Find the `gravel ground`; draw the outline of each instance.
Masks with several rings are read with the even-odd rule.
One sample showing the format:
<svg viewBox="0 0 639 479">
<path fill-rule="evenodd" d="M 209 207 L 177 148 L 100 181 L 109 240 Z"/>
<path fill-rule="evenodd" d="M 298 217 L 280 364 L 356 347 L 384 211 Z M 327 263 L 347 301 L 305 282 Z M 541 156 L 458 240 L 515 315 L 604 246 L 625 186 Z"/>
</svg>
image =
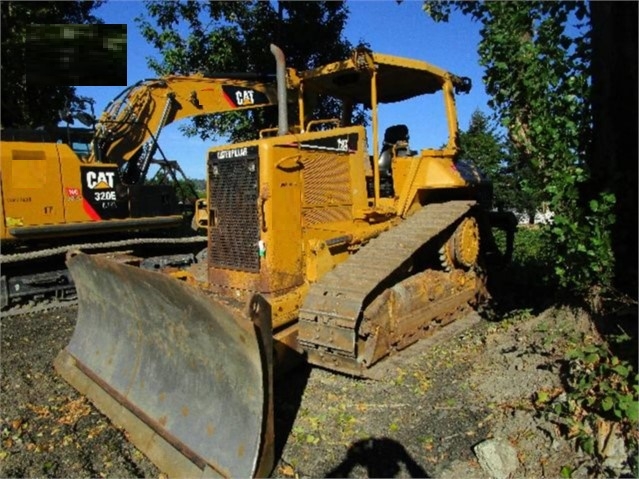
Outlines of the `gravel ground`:
<svg viewBox="0 0 639 479">
<path fill-rule="evenodd" d="M 558 364 L 570 344 L 596 335 L 587 316 L 563 310 L 548 310 L 539 315 L 522 314 L 491 323 L 472 315 L 449 326 L 438 337 L 417 345 L 385 364 L 381 380 L 358 380 L 315 368 L 301 367 L 281 378 L 276 385 L 276 442 L 278 463 L 272 475 L 276 477 L 393 477 L 490 478 L 480 466 L 472 448 L 488 438 L 504 438 L 517 452 L 518 467 L 510 478 L 539 477 L 559 477 L 563 465 L 577 466 L 583 459 L 572 444 L 561 438 L 555 425 L 547 422 L 533 411 L 533 395 L 540 390 L 556 393 L 562 389 Z M 87 401 L 55 374 L 52 364 L 55 355 L 67 344 L 74 326 L 76 307 L 1 319 L 1 419 L 0 477 L 162 477 L 162 473 L 126 440 L 126 433 L 117 429 Z M 585 467 L 573 472 L 573 477 L 585 477 Z"/>
</svg>

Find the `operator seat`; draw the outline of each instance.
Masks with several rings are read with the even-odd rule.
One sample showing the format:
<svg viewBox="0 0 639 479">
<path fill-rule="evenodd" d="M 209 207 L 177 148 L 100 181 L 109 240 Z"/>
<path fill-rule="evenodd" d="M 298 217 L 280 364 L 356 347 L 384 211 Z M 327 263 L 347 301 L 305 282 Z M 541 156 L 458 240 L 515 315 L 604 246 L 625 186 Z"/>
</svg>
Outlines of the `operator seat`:
<svg viewBox="0 0 639 479">
<path fill-rule="evenodd" d="M 394 197 L 394 190 L 391 167 L 391 164 L 393 156 L 411 156 L 417 153 L 409 150 L 408 139 L 409 141 L 408 126 L 401 124 L 388 127 L 385 131 L 383 143 L 378 162 L 380 174 L 380 196 L 385 197 Z"/>
<path fill-rule="evenodd" d="M 381 177 L 387 176 L 391 176 L 391 162 L 393 154 L 393 147 L 395 147 L 395 152 L 397 156 L 409 156 L 410 152 L 408 148 L 408 143 L 409 137 L 407 125 L 400 124 L 398 125 L 390 126 L 385 131 L 383 143 L 378 163 Z"/>
</svg>

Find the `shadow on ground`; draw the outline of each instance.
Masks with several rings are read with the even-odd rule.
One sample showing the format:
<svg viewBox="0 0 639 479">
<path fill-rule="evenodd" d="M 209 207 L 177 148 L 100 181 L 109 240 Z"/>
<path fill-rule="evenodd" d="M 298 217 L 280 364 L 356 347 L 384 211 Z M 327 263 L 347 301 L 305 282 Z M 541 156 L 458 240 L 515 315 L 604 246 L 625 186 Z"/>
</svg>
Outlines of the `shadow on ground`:
<svg viewBox="0 0 639 479">
<path fill-rule="evenodd" d="M 422 467 L 418 465 L 401 444 L 394 440 L 387 438 L 377 438 L 373 437 L 357 441 L 350 446 L 344 459 L 339 465 L 326 473 L 324 477 L 333 478 L 348 478 L 355 468 L 361 467 L 365 469 L 369 478 L 387 478 L 396 477 L 401 471 L 403 466 L 411 478 L 425 478 L 430 477 Z"/>
<path fill-rule="evenodd" d="M 274 397 L 275 399 L 274 407 L 275 423 L 275 458 L 276 462 L 280 459 L 287 441 L 290 435 L 302 401 L 302 399 L 312 367 L 305 363 L 301 363 L 292 369 L 286 371 L 282 369 L 275 371 Z"/>
</svg>

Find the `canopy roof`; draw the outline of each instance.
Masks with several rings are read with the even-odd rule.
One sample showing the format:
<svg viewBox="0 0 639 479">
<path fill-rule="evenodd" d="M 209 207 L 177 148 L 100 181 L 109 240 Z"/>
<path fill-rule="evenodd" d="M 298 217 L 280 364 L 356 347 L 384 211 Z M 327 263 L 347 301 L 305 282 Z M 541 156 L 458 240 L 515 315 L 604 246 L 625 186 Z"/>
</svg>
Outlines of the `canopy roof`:
<svg viewBox="0 0 639 479">
<path fill-rule="evenodd" d="M 299 76 L 303 83 L 305 91 L 309 90 L 342 99 L 349 99 L 356 103 L 360 103 L 370 107 L 371 99 L 371 76 L 373 68 L 377 70 L 377 103 L 390 103 L 404 100 L 421 95 L 434 93 L 442 89 L 446 79 L 450 79 L 457 88 L 470 81 L 455 76 L 444 70 L 422 61 L 371 52 L 366 50 L 358 49 L 354 53 L 352 58 L 336 62 L 311 70 L 301 72 Z"/>
</svg>

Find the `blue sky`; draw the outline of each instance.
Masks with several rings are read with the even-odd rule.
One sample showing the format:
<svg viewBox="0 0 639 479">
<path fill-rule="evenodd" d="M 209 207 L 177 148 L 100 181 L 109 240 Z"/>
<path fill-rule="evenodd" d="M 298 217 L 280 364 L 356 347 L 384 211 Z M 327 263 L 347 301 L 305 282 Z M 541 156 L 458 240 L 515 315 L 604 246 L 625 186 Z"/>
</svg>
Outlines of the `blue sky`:
<svg viewBox="0 0 639 479">
<path fill-rule="evenodd" d="M 372 51 L 423 60 L 461 76 L 472 78 L 473 88 L 470 94 L 457 96 L 457 104 L 460 129 L 467 128 L 472 112 L 478 109 L 488 113 L 487 96 L 481 81 L 482 71 L 478 63 L 477 47 L 479 40 L 479 25 L 459 14 L 452 15 L 449 23 L 436 24 L 421 11 L 422 1 L 405 1 L 399 4 L 393 0 L 376 1 L 360 0 L 349 0 L 347 4 L 351 13 L 344 34 L 355 45 L 362 39 L 370 43 Z M 421 100 L 417 103 L 386 105 L 380 110 L 380 136 L 387 126 L 398 123 L 405 123 L 410 128 L 411 147 L 415 149 L 440 146 L 447 139 L 441 101 L 438 97 L 436 103 Z M 128 24 L 127 76 L 129 85 L 142 79 L 154 77 L 153 73 L 147 66 L 147 57 L 159 57 L 158 52 L 143 39 L 134 20 L 138 15 L 146 13 L 142 1 L 109 0 L 94 12 L 107 23 Z M 169 159 L 178 161 L 187 175 L 192 178 L 204 178 L 206 152 L 209 147 L 225 142 L 213 143 L 183 136 L 178 127 L 181 122 L 164 128 L 160 138 L 161 147 Z M 95 109 L 98 116 L 110 101 L 122 91 L 124 87 L 77 87 L 77 94 L 96 99 Z M 428 112 L 434 110 L 434 121 L 429 121 Z"/>
</svg>

